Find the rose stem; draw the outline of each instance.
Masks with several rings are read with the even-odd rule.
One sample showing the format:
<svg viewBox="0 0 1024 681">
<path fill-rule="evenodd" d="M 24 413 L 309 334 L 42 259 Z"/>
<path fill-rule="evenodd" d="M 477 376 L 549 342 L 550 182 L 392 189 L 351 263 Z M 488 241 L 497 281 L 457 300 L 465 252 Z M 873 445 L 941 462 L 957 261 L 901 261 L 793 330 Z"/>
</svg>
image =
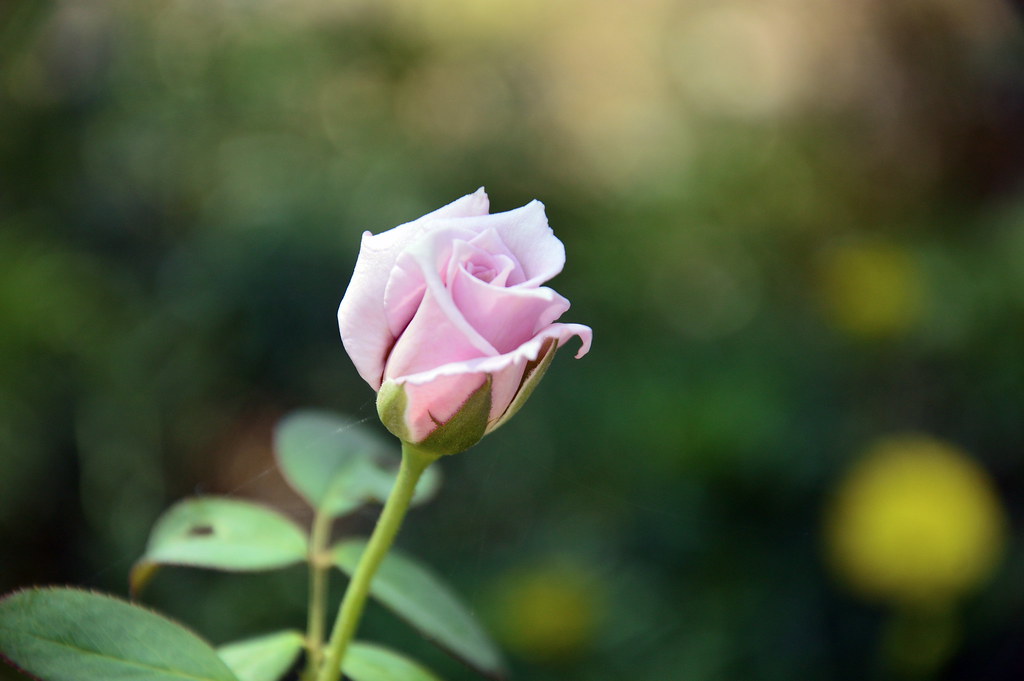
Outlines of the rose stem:
<svg viewBox="0 0 1024 681">
<path fill-rule="evenodd" d="M 372 579 L 393 541 L 409 506 L 417 483 L 422 472 L 437 458 L 403 442 L 401 464 L 396 481 L 390 493 L 367 546 L 352 577 L 341 603 L 318 679 L 322 681 L 338 681 L 341 675 L 341 666 L 347 647 L 355 632 L 362 614 Z"/>
<path fill-rule="evenodd" d="M 307 642 L 308 658 L 302 677 L 303 681 L 314 681 L 323 657 L 323 645 L 328 579 L 328 572 L 332 564 L 327 548 L 333 516 L 323 509 L 317 509 L 312 526 L 308 556 L 309 570 L 309 597 L 307 631 Z"/>
</svg>

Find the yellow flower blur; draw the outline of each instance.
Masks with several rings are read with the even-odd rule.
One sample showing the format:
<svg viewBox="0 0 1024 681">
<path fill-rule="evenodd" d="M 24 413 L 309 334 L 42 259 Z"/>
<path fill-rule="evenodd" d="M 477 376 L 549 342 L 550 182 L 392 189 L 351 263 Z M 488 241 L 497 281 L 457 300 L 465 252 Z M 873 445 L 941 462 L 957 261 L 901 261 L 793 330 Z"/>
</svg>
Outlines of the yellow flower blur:
<svg viewBox="0 0 1024 681">
<path fill-rule="evenodd" d="M 923 275 L 910 253 L 898 245 L 884 242 L 870 242 L 844 245 L 833 250 L 824 261 L 822 276 L 824 303 L 831 322 L 837 327 L 852 335 L 865 338 L 877 338 L 897 336 L 912 328 L 921 316 L 924 299 Z"/>
<path fill-rule="evenodd" d="M 963 452 L 949 444 L 926 436 L 908 436 L 888 438 L 876 444 L 858 461 L 837 490 L 826 517 L 827 555 L 838 576 L 856 591 L 869 598 L 904 604 L 933 604 L 952 601 L 980 584 L 991 573 L 1003 549 L 1005 520 L 1003 510 L 986 473 Z"/>
<path fill-rule="evenodd" d="M 502 581 L 497 611 L 498 634 L 509 648 L 525 658 L 548 661 L 580 656 L 591 643 L 600 617 L 599 599 L 593 576 L 580 566 L 561 560 L 508 574 Z"/>
</svg>

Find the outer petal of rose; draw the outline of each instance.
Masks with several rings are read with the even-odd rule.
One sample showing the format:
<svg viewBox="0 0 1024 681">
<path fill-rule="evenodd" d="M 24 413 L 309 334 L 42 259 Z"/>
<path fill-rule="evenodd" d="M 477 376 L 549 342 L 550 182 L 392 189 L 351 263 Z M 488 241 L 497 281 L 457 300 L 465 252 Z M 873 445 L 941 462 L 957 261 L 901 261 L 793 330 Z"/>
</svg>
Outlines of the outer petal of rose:
<svg viewBox="0 0 1024 681">
<path fill-rule="evenodd" d="M 561 271 L 565 262 L 565 252 L 564 245 L 554 234 L 548 223 L 543 204 L 535 200 L 520 208 L 488 216 L 482 219 L 495 229 L 503 241 L 521 264 L 527 278 L 520 286 L 537 286 L 551 279 Z"/>
<path fill-rule="evenodd" d="M 575 357 L 580 358 L 589 351 L 592 335 L 591 328 L 578 324 L 553 324 L 512 352 L 497 356 L 450 363 L 431 370 L 392 379 L 404 386 L 407 400 L 406 420 L 413 442 L 423 441 L 439 423 L 445 423 L 485 380 L 487 375 L 492 376 L 492 397 L 490 421 L 495 421 L 502 416 L 517 393 L 527 364 L 537 359 L 546 342 L 554 338 L 560 347 L 575 335 L 583 342 Z"/>
<path fill-rule="evenodd" d="M 338 314 L 339 327 L 344 345 L 359 373 L 376 391 L 380 388 L 386 356 L 395 340 L 390 331 L 383 302 L 388 279 L 399 256 L 409 244 L 433 228 L 438 220 L 444 221 L 451 218 L 469 218 L 486 215 L 489 207 L 486 193 L 481 187 L 477 192 L 463 197 L 425 216 L 376 235 L 365 231 L 352 278 L 339 307 Z"/>
<path fill-rule="evenodd" d="M 489 214 L 489 199 L 483 186 L 475 192 L 464 196 L 418 219 L 420 220 L 447 218 L 459 218 L 483 216 Z"/>
<path fill-rule="evenodd" d="M 405 417 L 406 431 L 412 443 L 419 443 L 426 439 L 438 426 L 450 420 L 472 394 L 481 387 L 486 379 L 486 374 L 476 373 L 457 374 L 436 376 L 433 380 L 422 384 L 404 383 L 405 394 L 407 402 Z"/>
<path fill-rule="evenodd" d="M 453 240 L 474 235 L 473 231 L 457 227 L 449 227 L 431 232 L 409 246 L 400 258 L 411 269 L 418 269 L 426 288 L 413 317 L 403 331 L 388 356 L 383 377 L 388 378 L 421 372 L 447 363 L 500 354 L 498 350 L 472 327 L 455 304 L 441 276 L 451 252 Z"/>
<path fill-rule="evenodd" d="M 565 262 L 565 247 L 554 234 L 548 223 L 542 202 L 534 200 L 525 206 L 505 212 L 462 219 L 437 219 L 430 232 L 451 229 L 468 229 L 481 234 L 490 229 L 494 230 L 521 265 L 527 280 L 516 284 L 522 286 L 537 286 L 551 279 L 560 272 Z"/>
<path fill-rule="evenodd" d="M 456 305 L 469 323 L 500 352 L 510 352 L 532 338 L 540 330 L 555 322 L 570 306 L 569 301 L 548 287 L 533 288 L 515 287 L 506 288 L 492 285 L 477 278 L 460 268 L 449 283 L 449 289 Z"/>
</svg>

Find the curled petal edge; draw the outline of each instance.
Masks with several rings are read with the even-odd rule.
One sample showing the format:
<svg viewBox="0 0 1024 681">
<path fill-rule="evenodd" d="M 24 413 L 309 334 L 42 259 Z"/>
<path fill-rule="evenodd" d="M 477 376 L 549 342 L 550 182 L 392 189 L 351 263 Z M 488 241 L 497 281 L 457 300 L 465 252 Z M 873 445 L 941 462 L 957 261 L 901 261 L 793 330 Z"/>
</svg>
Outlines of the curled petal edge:
<svg viewBox="0 0 1024 681">
<path fill-rule="evenodd" d="M 495 374 L 515 363 L 522 361 L 529 362 L 536 361 L 545 347 L 547 341 L 554 339 L 560 348 L 574 336 L 579 337 L 582 343 L 574 358 L 580 359 L 589 352 L 592 340 L 592 329 L 585 325 L 570 323 L 554 323 L 542 330 L 530 340 L 511 352 L 500 355 L 448 363 L 430 370 L 404 376 L 394 377 L 390 380 L 400 383 L 426 384 L 439 377 L 463 374 Z"/>
<path fill-rule="evenodd" d="M 411 244 L 437 228 L 437 224 L 449 220 L 457 224 L 480 219 L 489 215 L 489 200 L 482 186 L 475 192 L 462 197 L 424 216 L 377 234 L 367 231 L 363 233 L 354 271 L 337 313 L 339 329 L 344 345 L 360 375 L 374 390 L 380 390 L 387 353 L 395 341 L 386 312 L 380 305 L 385 296 L 389 277 L 399 257 Z"/>
<path fill-rule="evenodd" d="M 378 394 L 377 407 L 382 421 L 391 432 L 402 440 L 437 455 L 455 453 L 471 446 L 484 436 L 502 425 L 522 407 L 550 365 L 557 348 L 574 336 L 580 337 L 581 346 L 575 357 L 580 358 L 589 351 L 593 331 L 585 325 L 556 323 L 551 325 L 514 351 L 500 356 L 450 363 L 431 370 L 386 380 Z M 432 416 L 435 426 L 430 430 L 424 430 L 417 417 L 409 414 L 411 396 L 406 393 L 405 385 L 429 385 L 433 382 L 452 377 L 461 377 L 475 384 L 474 377 L 479 377 L 480 385 L 470 393 L 466 400 L 453 414 L 442 421 Z M 512 393 L 497 403 L 492 402 L 493 391 L 500 393 L 508 391 Z M 517 375 L 515 385 L 499 388 L 498 383 L 503 383 Z M 416 401 L 420 408 L 426 406 Z"/>
</svg>

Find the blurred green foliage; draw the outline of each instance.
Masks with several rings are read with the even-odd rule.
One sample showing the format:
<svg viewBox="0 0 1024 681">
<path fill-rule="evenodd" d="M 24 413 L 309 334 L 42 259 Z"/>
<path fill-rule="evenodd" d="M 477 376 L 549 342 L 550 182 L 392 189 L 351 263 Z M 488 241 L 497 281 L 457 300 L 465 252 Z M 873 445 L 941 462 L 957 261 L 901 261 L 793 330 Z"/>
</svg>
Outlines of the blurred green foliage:
<svg viewBox="0 0 1024 681">
<path fill-rule="evenodd" d="M 446 482 L 437 501 L 412 515 L 399 541 L 456 583 L 506 637 L 518 679 L 1018 679 L 1024 667 L 1024 551 L 1019 532 L 1024 496 L 1024 47 L 1018 18 L 1001 2 L 800 3 L 783 0 L 588 2 L 241 0 L 12 0 L 0 11 L 0 588 L 64 581 L 123 594 L 152 522 L 173 501 L 197 490 L 257 498 L 299 515 L 302 507 L 272 470 L 270 429 L 293 406 L 316 406 L 375 421 L 372 392 L 357 377 L 338 341 L 333 313 L 348 281 L 362 230 L 386 230 L 486 184 L 496 211 L 541 198 L 570 259 L 555 287 L 575 303 L 567 318 L 594 326 L 595 350 L 579 363 L 560 358 L 520 416 L 470 452 L 443 461 Z M 934 617 L 860 599 L 834 578 L 822 556 L 822 511 L 853 462 L 879 438 L 918 431 L 960 447 L 991 477 L 1010 527 L 997 571 Z M 302 574 L 231 578 L 169 569 L 151 602 L 220 642 L 303 623 Z M 385 613 L 371 610 L 366 628 L 455 680 L 474 675 L 409 639 Z M 370 510 L 353 521 L 354 530 L 373 522 Z"/>
</svg>

